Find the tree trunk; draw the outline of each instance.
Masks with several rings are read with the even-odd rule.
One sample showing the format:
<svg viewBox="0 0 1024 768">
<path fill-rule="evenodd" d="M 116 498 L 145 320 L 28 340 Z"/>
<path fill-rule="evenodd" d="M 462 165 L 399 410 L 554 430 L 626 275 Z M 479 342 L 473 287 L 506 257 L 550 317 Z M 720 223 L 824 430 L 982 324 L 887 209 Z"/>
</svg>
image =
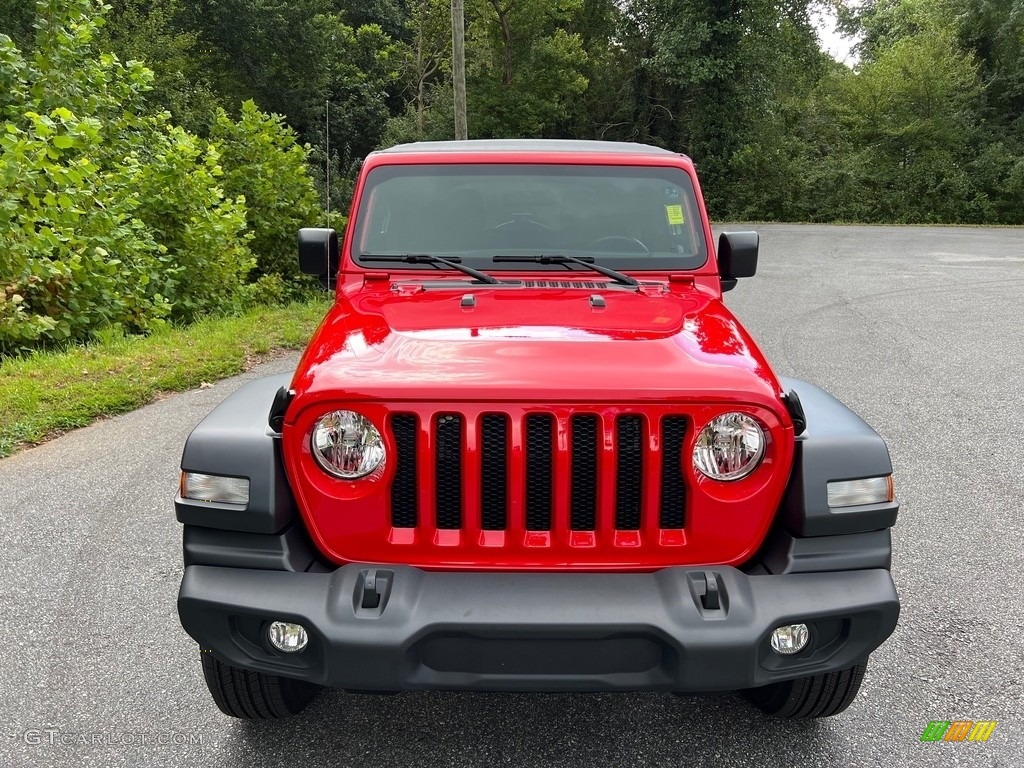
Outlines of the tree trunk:
<svg viewBox="0 0 1024 768">
<path fill-rule="evenodd" d="M 500 25 L 503 45 L 503 61 L 502 84 L 506 88 L 511 85 L 513 73 L 512 54 L 512 34 L 509 19 L 509 15 L 512 9 L 512 2 L 505 8 L 496 0 L 490 0 L 491 5 L 495 11 Z"/>
</svg>

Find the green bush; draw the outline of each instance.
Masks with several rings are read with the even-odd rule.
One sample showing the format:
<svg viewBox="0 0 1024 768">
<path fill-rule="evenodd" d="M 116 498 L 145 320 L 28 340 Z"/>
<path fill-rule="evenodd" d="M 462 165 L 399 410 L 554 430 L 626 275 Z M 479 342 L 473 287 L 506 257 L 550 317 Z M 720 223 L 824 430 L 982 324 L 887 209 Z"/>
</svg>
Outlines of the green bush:
<svg viewBox="0 0 1024 768">
<path fill-rule="evenodd" d="M 156 142 L 137 179 L 136 193 L 140 201 L 139 216 L 161 247 L 160 266 L 150 282 L 161 295 L 173 297 L 173 318 L 190 322 L 211 309 L 230 308 L 255 261 L 247 245 L 251 236 L 246 230 L 246 207 L 244 199 L 226 197 L 220 185 L 223 173 L 217 148 L 177 127 L 167 126 L 165 130 L 154 138 Z"/>
<path fill-rule="evenodd" d="M 253 277 L 279 275 L 290 283 L 299 280 L 296 256 L 296 232 L 300 227 L 317 225 L 323 217 L 316 191 L 308 172 L 307 150 L 297 144 L 295 134 L 280 117 L 264 114 L 251 99 L 242 105 L 240 121 L 234 122 L 221 109 L 213 127 L 212 138 L 216 143 L 224 173 L 220 183 L 229 196 L 245 199 L 248 228 L 252 235 L 249 245 L 256 258 Z"/>
<path fill-rule="evenodd" d="M 320 218 L 316 195 L 305 168 L 305 153 L 280 119 L 260 113 L 253 103 L 246 104 L 238 124 L 219 114 L 215 134 L 209 142 L 171 124 L 169 114 L 152 112 L 145 101 L 153 76 L 144 64 L 94 52 L 92 42 L 103 22 L 102 7 L 92 0 L 39 0 L 36 9 L 37 37 L 31 59 L 0 34 L 0 229 L 4 234 L 0 262 L 0 355 L 89 338 L 106 327 L 144 333 L 172 320 L 190 321 L 208 312 L 288 297 L 273 277 L 243 292 L 250 270 L 256 275 L 293 274 L 295 229 Z"/>
</svg>

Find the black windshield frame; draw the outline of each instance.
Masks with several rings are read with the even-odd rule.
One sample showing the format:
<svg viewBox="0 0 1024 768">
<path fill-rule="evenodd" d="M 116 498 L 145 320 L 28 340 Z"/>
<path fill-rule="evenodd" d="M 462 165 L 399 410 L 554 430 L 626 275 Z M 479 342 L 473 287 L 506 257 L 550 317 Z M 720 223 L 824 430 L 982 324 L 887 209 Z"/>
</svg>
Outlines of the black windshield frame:
<svg viewBox="0 0 1024 768">
<path fill-rule="evenodd" d="M 365 182 L 352 239 L 352 257 L 357 265 L 373 269 L 373 263 L 360 261 L 360 255 L 417 252 L 458 259 L 467 266 L 486 271 L 534 271 L 567 273 L 572 265 L 528 263 L 498 265 L 491 260 L 498 254 L 527 256 L 554 253 L 593 258 L 599 264 L 620 271 L 686 271 L 700 268 L 707 262 L 708 250 L 694 184 L 684 169 L 672 166 L 514 163 L 388 164 L 371 169 Z M 457 242 L 462 228 L 479 230 L 478 241 Z M 388 269 L 416 269 L 418 265 L 394 263 Z"/>
</svg>

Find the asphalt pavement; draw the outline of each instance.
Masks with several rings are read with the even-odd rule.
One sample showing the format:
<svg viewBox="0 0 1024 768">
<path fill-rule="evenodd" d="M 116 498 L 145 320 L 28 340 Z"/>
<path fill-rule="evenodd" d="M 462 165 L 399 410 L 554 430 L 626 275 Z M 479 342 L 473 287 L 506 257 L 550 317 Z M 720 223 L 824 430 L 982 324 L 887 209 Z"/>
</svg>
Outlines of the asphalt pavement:
<svg viewBox="0 0 1024 768">
<path fill-rule="evenodd" d="M 136 412 L 106 420 L 0 462 L 0 766 L 490 766 L 1014 766 L 1024 765 L 1024 501 L 1024 229 L 847 227 L 762 225 L 760 272 L 726 296 L 727 303 L 756 337 L 778 372 L 817 383 L 851 406 L 889 441 L 902 508 L 894 536 L 893 573 L 904 605 L 896 634 L 872 656 L 861 694 L 845 714 L 813 722 L 774 721 L 732 695 L 684 697 L 656 693 L 607 695 L 415 693 L 386 696 L 326 692 L 300 717 L 280 722 L 245 723 L 220 715 L 204 686 L 196 647 L 179 626 L 174 603 L 181 574 L 180 531 L 171 506 L 183 442 L 193 425 L 245 380 L 294 367 L 294 354 L 215 386 L 168 397 Z M 930 720 L 995 720 L 998 725 L 986 743 L 921 743 L 920 735 Z"/>
</svg>

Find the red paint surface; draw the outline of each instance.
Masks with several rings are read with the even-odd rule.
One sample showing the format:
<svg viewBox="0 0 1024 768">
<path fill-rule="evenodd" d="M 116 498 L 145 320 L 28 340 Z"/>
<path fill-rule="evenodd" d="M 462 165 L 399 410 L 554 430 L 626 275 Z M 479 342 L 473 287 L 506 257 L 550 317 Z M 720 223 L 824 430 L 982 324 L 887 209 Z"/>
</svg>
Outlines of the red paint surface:
<svg viewBox="0 0 1024 768">
<path fill-rule="evenodd" d="M 791 421 L 779 399 L 780 385 L 758 347 L 721 301 L 713 249 L 705 265 L 681 276 L 638 271 L 631 274 L 661 286 L 643 290 L 466 286 L 464 275 L 432 269 L 395 271 L 396 285 L 379 265 L 367 271 L 352 262 L 346 237 L 336 303 L 313 338 L 292 381 L 296 396 L 288 411 L 283 438 L 287 472 L 314 542 L 336 562 L 404 563 L 429 568 L 639 570 L 674 564 L 739 564 L 760 546 L 780 501 L 792 466 L 793 434 Z M 642 414 L 651 426 L 649 455 L 658 456 L 657 425 L 664 415 L 685 415 L 692 421 L 682 455 L 688 494 L 686 528 L 677 531 L 657 528 L 657 466 L 644 473 L 644 522 L 640 531 L 616 531 L 599 519 L 611 506 L 601 502 L 597 532 L 568 531 L 568 468 L 556 466 L 552 531 L 530 532 L 524 529 L 521 452 L 510 455 L 508 530 L 480 531 L 478 490 L 472 476 L 479 468 L 479 453 L 473 450 L 480 414 L 499 412 L 519 416 L 537 410 L 567 418 L 571 413 Z M 433 414 L 457 412 L 465 415 L 463 477 L 464 527 L 458 531 L 437 531 L 430 525 L 433 473 L 421 470 L 420 525 L 415 529 L 394 529 L 390 523 L 389 482 L 395 470 L 392 460 L 370 478 L 349 482 L 334 479 L 322 471 L 310 456 L 309 437 L 316 418 L 335 408 L 352 408 L 370 418 L 386 438 L 389 457 L 396 454 L 386 426 L 389 412 L 417 413 L 422 426 Z M 768 440 L 764 463 L 743 481 L 715 483 L 695 473 L 689 459 L 698 430 L 715 416 L 733 409 L 749 413 L 761 423 Z M 674 164 L 694 176 L 689 160 L 680 156 L 492 153 L 466 156 L 373 155 L 367 160 L 363 176 L 378 163 L 501 162 L 612 164 Z M 613 499 L 614 449 L 601 452 L 599 499 Z M 452 289 L 420 289 L 419 280 L 452 280 Z M 558 280 L 602 281 L 591 273 L 558 274 Z M 601 293 L 607 306 L 595 310 L 588 300 L 592 293 Z M 469 291 L 476 298 L 475 308 L 463 308 L 461 298 Z M 551 275 L 523 271 L 523 278 L 552 279 Z M 421 447 L 429 448 L 427 430 L 421 429 Z M 711 247 L 711 232 L 704 214 L 705 238 Z M 564 428 L 555 435 L 564 447 Z"/>
</svg>

